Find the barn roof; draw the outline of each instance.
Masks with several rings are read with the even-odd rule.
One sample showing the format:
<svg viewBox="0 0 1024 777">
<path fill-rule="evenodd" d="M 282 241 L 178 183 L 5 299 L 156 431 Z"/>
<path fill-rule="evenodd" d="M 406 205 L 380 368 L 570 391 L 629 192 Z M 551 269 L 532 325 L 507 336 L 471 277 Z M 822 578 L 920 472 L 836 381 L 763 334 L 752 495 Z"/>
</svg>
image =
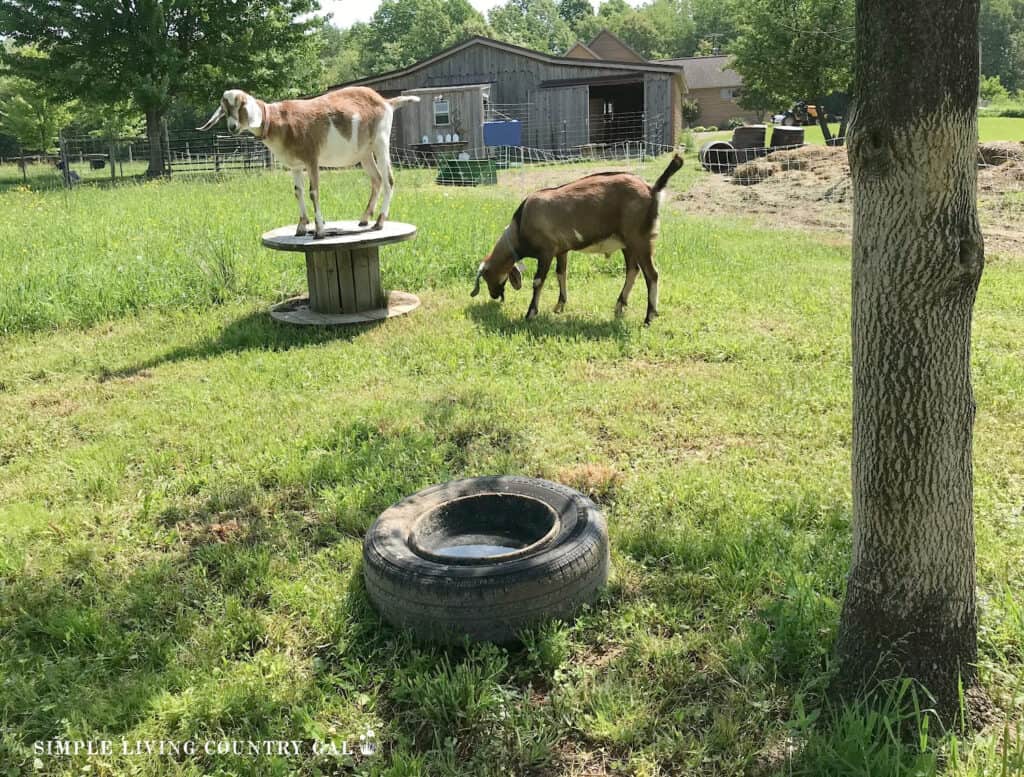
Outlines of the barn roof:
<svg viewBox="0 0 1024 777">
<path fill-rule="evenodd" d="M 355 85 L 371 85 L 377 82 L 410 74 L 422 69 L 473 46 L 486 46 L 502 50 L 544 63 L 605 70 L 615 70 L 647 72 L 674 75 L 680 74 L 681 68 L 671 62 L 625 62 L 609 60 L 593 60 L 551 55 L 482 36 L 476 36 L 443 50 L 434 55 L 406 67 L 332 86 L 331 89 Z"/>
<path fill-rule="evenodd" d="M 660 60 L 656 60 L 658 64 L 675 66 L 681 68 L 684 72 L 687 85 L 690 90 L 709 88 L 742 87 L 742 77 L 735 71 L 726 67 L 731 57 L 724 55 L 717 55 Z"/>
</svg>

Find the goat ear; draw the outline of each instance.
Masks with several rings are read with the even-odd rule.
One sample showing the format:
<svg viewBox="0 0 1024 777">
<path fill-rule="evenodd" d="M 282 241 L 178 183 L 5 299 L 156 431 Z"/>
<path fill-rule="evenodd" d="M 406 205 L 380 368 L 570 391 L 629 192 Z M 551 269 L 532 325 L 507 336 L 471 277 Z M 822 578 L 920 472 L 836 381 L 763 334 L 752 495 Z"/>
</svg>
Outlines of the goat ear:
<svg viewBox="0 0 1024 777">
<path fill-rule="evenodd" d="M 198 131 L 206 131 L 213 127 L 224 115 L 223 105 L 220 105 L 208 121 L 202 126 L 197 128 Z"/>
<path fill-rule="evenodd" d="M 475 280 L 475 284 L 473 289 L 471 292 L 471 297 L 475 297 L 479 294 L 482 275 L 487 261 L 486 259 L 479 264 Z"/>
<path fill-rule="evenodd" d="M 521 262 L 517 262 L 512 268 L 509 277 L 509 281 L 514 289 L 518 290 L 522 288 L 523 271 L 524 267 Z"/>
<path fill-rule="evenodd" d="M 262 113 L 255 99 L 250 95 L 246 94 L 245 99 L 245 105 L 249 129 L 259 130 L 262 125 L 263 119 Z"/>
</svg>

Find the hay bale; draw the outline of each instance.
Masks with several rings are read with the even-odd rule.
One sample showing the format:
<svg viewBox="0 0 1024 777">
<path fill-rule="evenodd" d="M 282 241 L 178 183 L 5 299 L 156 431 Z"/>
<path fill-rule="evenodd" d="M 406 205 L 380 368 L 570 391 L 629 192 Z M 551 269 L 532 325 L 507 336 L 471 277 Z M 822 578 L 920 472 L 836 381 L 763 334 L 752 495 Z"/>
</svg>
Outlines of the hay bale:
<svg viewBox="0 0 1024 777">
<path fill-rule="evenodd" d="M 733 172 L 732 177 L 733 183 L 741 185 L 751 185 L 759 183 L 774 175 L 778 169 L 776 165 L 758 160 L 748 162 L 738 166 Z"/>
<path fill-rule="evenodd" d="M 775 151 L 765 156 L 766 160 L 778 163 L 782 170 L 814 170 L 839 166 L 848 166 L 845 149 L 833 147 L 808 145 L 798 148 Z"/>
<path fill-rule="evenodd" d="M 978 143 L 978 163 L 987 166 L 997 166 L 1002 165 L 1009 161 L 1024 161 L 1024 143 L 1008 141 Z"/>
<path fill-rule="evenodd" d="M 980 191 L 998 193 L 1017 191 L 1024 189 L 1024 160 L 1007 162 L 1003 164 L 982 169 L 978 175 L 978 186 Z"/>
</svg>

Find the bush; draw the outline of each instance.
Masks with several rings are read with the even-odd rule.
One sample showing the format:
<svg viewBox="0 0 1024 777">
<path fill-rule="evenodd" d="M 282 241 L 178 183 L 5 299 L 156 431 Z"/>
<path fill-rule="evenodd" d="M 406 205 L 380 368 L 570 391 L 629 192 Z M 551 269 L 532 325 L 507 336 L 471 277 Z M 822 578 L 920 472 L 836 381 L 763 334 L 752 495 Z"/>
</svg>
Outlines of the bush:
<svg viewBox="0 0 1024 777">
<path fill-rule="evenodd" d="M 688 125 L 693 125 L 699 119 L 701 111 L 699 103 L 694 99 L 688 98 L 682 100 L 681 105 L 682 116 Z"/>
<path fill-rule="evenodd" d="M 1010 99 L 1010 95 L 1008 91 L 1002 84 L 998 75 L 994 75 L 989 77 L 982 77 L 980 83 L 980 96 L 982 100 L 986 100 L 990 102 L 1005 102 Z"/>
<path fill-rule="evenodd" d="M 707 130 L 701 125 L 699 125 L 692 128 L 693 133 L 694 132 L 704 132 Z"/>
<path fill-rule="evenodd" d="M 710 125 L 705 128 L 705 131 L 710 132 L 717 132 L 719 128 L 714 125 Z"/>
<path fill-rule="evenodd" d="M 677 139 L 677 145 L 682 146 L 685 150 L 690 151 L 695 150 L 697 145 L 693 131 L 688 129 L 680 133 Z"/>
<path fill-rule="evenodd" d="M 728 120 L 726 127 L 731 130 L 746 125 L 746 121 L 744 119 L 737 117 L 733 117 Z"/>
</svg>

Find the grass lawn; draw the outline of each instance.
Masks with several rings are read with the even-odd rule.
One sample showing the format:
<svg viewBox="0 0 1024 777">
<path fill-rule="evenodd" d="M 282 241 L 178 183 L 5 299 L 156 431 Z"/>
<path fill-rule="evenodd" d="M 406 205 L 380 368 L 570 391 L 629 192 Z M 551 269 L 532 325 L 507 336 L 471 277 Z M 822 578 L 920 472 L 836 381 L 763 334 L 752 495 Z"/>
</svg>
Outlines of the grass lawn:
<svg viewBox="0 0 1024 777">
<path fill-rule="evenodd" d="M 290 181 L 283 173 L 0 196 L 0 774 L 111 775 L 689 775 L 1006 775 L 1023 773 L 1024 594 L 1024 258 L 998 257 L 986 269 L 976 309 L 974 365 L 978 410 L 975 451 L 982 675 L 1006 722 L 976 738 L 926 732 L 913 748 L 897 744 L 900 711 L 881 717 L 824 702 L 849 553 L 850 461 L 849 249 L 843 241 L 664 211 L 657 260 L 662 275 L 661 318 L 642 329 L 645 291 L 639 283 L 623 321 L 611 314 L 623 277 L 621 257 L 572 256 L 567 311 L 553 316 L 557 285 L 551 278 L 537 320 L 523 322 L 529 294 L 511 292 L 505 305 L 468 298 L 474 270 L 533 181 L 527 172 L 502 172 L 502 187 L 436 188 L 429 171 L 399 171 L 394 218 L 419 224 L 418 239 L 382 250 L 385 285 L 419 293 L 424 305 L 410 316 L 359 329 L 297 329 L 270 321 L 266 307 L 305 288 L 303 261 L 260 248 L 259 232 L 295 220 Z M 401 496 L 449 478 L 514 472 L 560 480 L 593 494 L 609 517 L 614 575 L 604 598 L 572 624 L 545 626 L 516 648 L 431 649 L 384 625 L 366 601 L 360 574 L 361 535 L 378 513 Z M 306 751 L 300 756 L 216 755 L 216 743 L 227 740 L 355 741 L 369 726 L 381 748 L 369 759 Z M 328 217 L 359 213 L 368 189 L 362 173 L 327 173 L 323 187 Z M 38 755 L 32 743 L 53 738 L 113 741 L 111 755 Z M 197 755 L 124 756 L 121 739 L 199 742 Z M 697 175 L 691 168 L 671 185 L 683 187 Z"/>
</svg>

